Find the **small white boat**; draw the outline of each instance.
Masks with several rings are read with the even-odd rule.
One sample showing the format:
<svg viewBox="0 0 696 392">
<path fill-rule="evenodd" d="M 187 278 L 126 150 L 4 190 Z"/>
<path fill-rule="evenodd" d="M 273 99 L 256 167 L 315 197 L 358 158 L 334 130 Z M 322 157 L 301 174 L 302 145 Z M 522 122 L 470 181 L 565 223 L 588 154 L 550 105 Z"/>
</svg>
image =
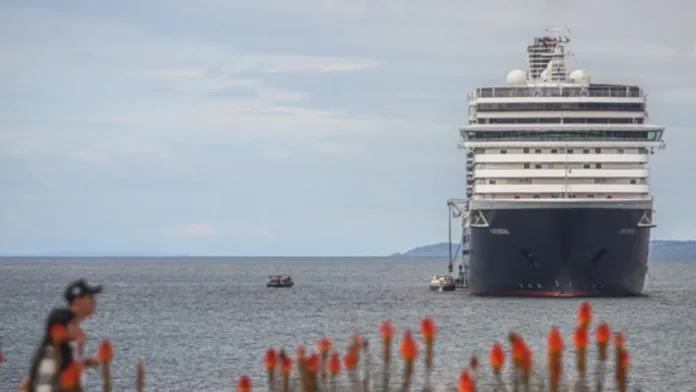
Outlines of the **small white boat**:
<svg viewBox="0 0 696 392">
<path fill-rule="evenodd" d="M 456 287 L 455 282 L 453 277 L 449 275 L 440 274 L 436 274 L 431 280 L 429 286 L 430 290 L 435 291 L 454 291 Z"/>
<path fill-rule="evenodd" d="M 294 287 L 294 281 L 290 275 L 271 275 L 273 276 L 268 276 L 267 285 L 265 286 L 275 288 L 290 288 Z"/>
</svg>

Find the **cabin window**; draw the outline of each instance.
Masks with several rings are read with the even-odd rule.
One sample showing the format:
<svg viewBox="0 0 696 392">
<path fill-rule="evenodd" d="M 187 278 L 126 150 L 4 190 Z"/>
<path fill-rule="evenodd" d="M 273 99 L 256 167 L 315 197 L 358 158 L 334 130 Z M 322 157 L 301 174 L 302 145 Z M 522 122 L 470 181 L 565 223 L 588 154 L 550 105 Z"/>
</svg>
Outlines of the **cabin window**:
<svg viewBox="0 0 696 392">
<path fill-rule="evenodd" d="M 524 167 L 525 169 L 529 169 L 530 167 L 530 163 L 524 163 Z"/>
<path fill-rule="evenodd" d="M 496 180 L 490 179 L 489 182 L 489 184 L 496 184 Z"/>
<path fill-rule="evenodd" d="M 524 148 L 523 151 L 524 154 L 528 154 L 529 152 L 529 148 Z"/>
<path fill-rule="evenodd" d="M 618 149 L 617 152 L 619 154 L 623 154 L 624 152 L 624 150 L 622 149 Z"/>
<path fill-rule="evenodd" d="M 570 154 L 574 153 L 574 150 L 573 149 L 569 149 L 568 148 L 567 153 Z"/>
<path fill-rule="evenodd" d="M 533 198 L 535 199 L 539 199 L 540 197 L 540 195 L 534 195 Z"/>
<path fill-rule="evenodd" d="M 535 149 L 535 153 L 538 154 L 542 153 L 542 150 L 540 149 Z"/>
<path fill-rule="evenodd" d="M 555 154 L 559 151 L 556 149 L 551 149 L 551 153 L 554 154 Z"/>
<path fill-rule="evenodd" d="M 636 184 L 636 180 L 635 179 L 631 179 L 633 180 L 630 180 L 630 184 Z"/>
<path fill-rule="evenodd" d="M 594 198 L 594 195 L 593 194 L 589 194 L 588 193 L 587 198 Z"/>
<path fill-rule="evenodd" d="M 535 164 L 535 169 L 541 169 L 542 167 L 542 165 L 540 164 Z"/>
<path fill-rule="evenodd" d="M 515 195 L 514 198 L 514 199 L 518 199 L 521 197 L 519 195 Z"/>
<path fill-rule="evenodd" d="M 590 164 L 584 164 L 583 167 L 585 169 L 590 169 Z"/>
<path fill-rule="evenodd" d="M 595 167 L 598 169 L 601 169 L 602 168 L 602 164 L 600 163 L 596 163 Z"/>
<path fill-rule="evenodd" d="M 612 197 L 613 196 L 609 195 L 605 198 L 610 199 L 612 199 Z"/>
<path fill-rule="evenodd" d="M 595 153 L 599 153 L 597 154 L 601 153 L 601 148 L 595 148 Z"/>
<path fill-rule="evenodd" d="M 500 152 L 502 154 L 507 154 L 507 150 L 505 149 L 501 149 Z"/>
<path fill-rule="evenodd" d="M 589 149 L 583 149 L 583 154 L 589 154 Z"/>
</svg>

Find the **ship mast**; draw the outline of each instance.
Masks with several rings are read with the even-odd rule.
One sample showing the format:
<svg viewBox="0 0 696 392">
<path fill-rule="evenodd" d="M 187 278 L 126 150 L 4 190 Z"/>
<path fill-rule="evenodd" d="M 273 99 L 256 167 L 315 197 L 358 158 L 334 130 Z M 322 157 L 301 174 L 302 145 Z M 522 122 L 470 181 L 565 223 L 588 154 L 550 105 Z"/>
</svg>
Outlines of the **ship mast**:
<svg viewBox="0 0 696 392">
<path fill-rule="evenodd" d="M 569 36 L 570 32 L 566 29 L 556 28 L 547 30 L 545 35 L 541 37 L 535 37 L 533 45 L 528 46 L 527 50 L 528 56 L 527 79 L 530 82 L 563 82 L 567 80 L 566 60 L 572 53 L 566 50 L 565 45 L 570 42 Z"/>
</svg>

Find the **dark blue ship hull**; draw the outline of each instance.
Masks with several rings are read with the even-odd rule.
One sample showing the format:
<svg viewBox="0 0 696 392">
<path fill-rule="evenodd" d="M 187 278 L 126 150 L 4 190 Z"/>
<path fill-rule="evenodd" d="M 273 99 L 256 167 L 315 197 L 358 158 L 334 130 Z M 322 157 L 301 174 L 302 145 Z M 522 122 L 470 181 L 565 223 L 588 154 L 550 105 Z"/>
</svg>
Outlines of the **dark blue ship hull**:
<svg viewBox="0 0 696 392">
<path fill-rule="evenodd" d="M 481 213 L 484 217 L 467 230 L 466 248 L 469 258 L 469 284 L 471 293 L 477 295 L 522 296 L 634 296 L 642 293 L 647 272 L 651 222 L 651 205 L 644 204 L 635 208 L 614 203 L 593 209 L 592 204 L 580 206 L 559 203 L 553 208 L 515 208 L 512 203 L 501 209 L 495 208 L 472 210 L 474 219 Z"/>
</svg>

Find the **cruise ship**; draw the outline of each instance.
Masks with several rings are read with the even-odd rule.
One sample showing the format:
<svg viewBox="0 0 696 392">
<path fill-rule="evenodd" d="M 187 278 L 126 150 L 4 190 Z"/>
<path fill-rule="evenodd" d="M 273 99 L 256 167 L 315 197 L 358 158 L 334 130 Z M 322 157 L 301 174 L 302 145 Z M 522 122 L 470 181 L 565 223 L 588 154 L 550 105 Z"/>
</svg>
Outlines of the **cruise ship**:
<svg viewBox="0 0 696 392">
<path fill-rule="evenodd" d="M 527 70 L 513 70 L 507 76 L 507 85 L 478 87 L 468 96 L 468 125 L 460 127 L 460 148 L 466 150 L 466 199 L 447 201 L 450 208 L 462 221 L 462 250 L 459 282 L 464 281 L 473 295 L 530 296 L 633 296 L 642 294 L 647 273 L 650 234 L 653 227 L 654 199 L 650 188 L 648 163 L 651 155 L 665 147 L 663 140 L 664 126 L 650 123 L 646 106 L 646 93 L 639 85 L 592 83 L 586 70 L 567 71 L 569 33 L 560 29 L 551 29 L 527 47 Z"/>
</svg>

